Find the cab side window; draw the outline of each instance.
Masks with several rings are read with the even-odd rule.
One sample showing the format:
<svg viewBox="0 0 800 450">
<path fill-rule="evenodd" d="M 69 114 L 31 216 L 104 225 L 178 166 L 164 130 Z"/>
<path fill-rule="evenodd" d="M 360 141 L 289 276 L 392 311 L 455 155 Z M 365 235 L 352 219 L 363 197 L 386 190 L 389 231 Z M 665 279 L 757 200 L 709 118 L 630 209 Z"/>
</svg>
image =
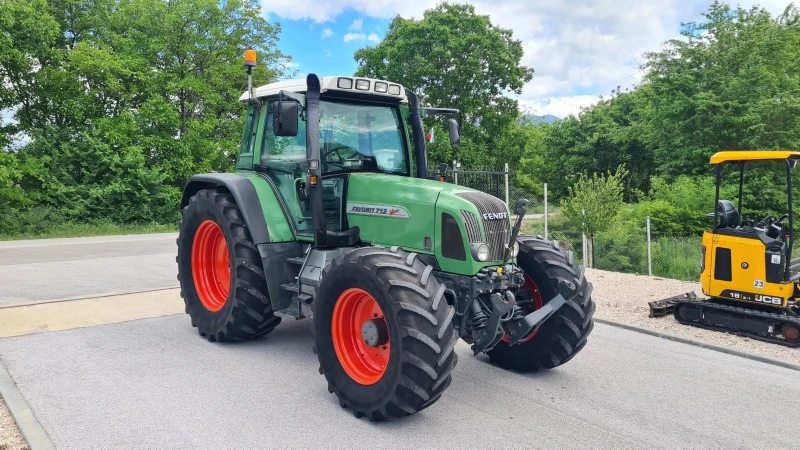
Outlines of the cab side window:
<svg viewBox="0 0 800 450">
<path fill-rule="evenodd" d="M 262 164 L 268 165 L 269 161 L 281 160 L 286 161 L 300 162 L 306 159 L 306 126 L 304 120 L 298 118 L 298 132 L 296 136 L 275 136 L 272 129 L 273 115 L 269 107 L 276 101 L 270 101 L 268 107 L 266 116 L 261 155 Z"/>
</svg>

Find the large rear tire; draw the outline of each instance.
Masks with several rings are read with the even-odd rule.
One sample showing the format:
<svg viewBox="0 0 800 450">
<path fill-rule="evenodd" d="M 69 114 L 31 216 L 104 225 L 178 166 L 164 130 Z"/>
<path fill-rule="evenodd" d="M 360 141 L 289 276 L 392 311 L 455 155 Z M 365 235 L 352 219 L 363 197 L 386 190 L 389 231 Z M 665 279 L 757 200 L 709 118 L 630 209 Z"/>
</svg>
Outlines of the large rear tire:
<svg viewBox="0 0 800 450">
<path fill-rule="evenodd" d="M 320 363 L 320 371 L 327 379 L 329 391 L 338 396 L 341 407 L 350 407 L 356 417 L 366 416 L 371 421 L 394 419 L 415 413 L 436 402 L 451 382 L 451 372 L 458 360 L 454 350 L 458 337 L 452 324 L 455 309 L 444 299 L 444 288 L 432 275 L 433 268 L 422 263 L 415 253 L 407 253 L 401 250 L 369 247 L 355 250 L 339 256 L 324 270 L 318 296 L 314 302 L 314 317 L 315 351 Z"/>
<path fill-rule="evenodd" d="M 193 326 L 197 327 L 200 335 L 211 341 L 242 340 L 260 336 L 270 332 L 281 320 L 273 314 L 259 253 L 243 220 L 241 212 L 230 193 L 222 188 L 199 190 L 184 209 L 178 237 L 178 276 L 184 301 Z"/>
<path fill-rule="evenodd" d="M 585 278 L 581 268 L 574 259 L 572 253 L 561 248 L 556 241 L 547 241 L 537 237 L 522 236 L 518 239 L 520 250 L 518 257 L 518 263 L 525 273 L 526 282 L 516 296 L 522 299 L 527 299 L 528 313 L 556 296 L 558 283 L 564 281 L 578 288 L 577 294 L 571 298 L 526 341 L 512 346 L 504 341 L 499 342 L 488 354 L 491 361 L 505 368 L 526 372 L 557 367 L 572 359 L 585 346 L 588 336 L 593 328 L 593 317 L 595 305 L 591 298 L 591 286 Z"/>
</svg>

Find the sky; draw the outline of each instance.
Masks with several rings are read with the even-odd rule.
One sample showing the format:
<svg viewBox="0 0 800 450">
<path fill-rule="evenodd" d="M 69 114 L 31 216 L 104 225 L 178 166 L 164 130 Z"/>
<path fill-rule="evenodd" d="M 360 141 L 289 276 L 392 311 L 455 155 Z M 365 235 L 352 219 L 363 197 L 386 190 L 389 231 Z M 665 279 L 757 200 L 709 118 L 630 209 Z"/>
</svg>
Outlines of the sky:
<svg viewBox="0 0 800 450">
<path fill-rule="evenodd" d="M 662 0 L 658 1 L 624 0 L 543 1 L 539 0 L 471 0 L 479 14 L 489 15 L 494 24 L 511 29 L 524 48 L 523 64 L 535 70 L 534 78 L 524 88 L 518 99 L 525 110 L 538 115 L 550 114 L 562 118 L 596 102 L 601 94 L 607 96 L 619 85 L 624 89 L 636 85 L 641 78 L 642 53 L 657 50 L 664 41 L 679 36 L 681 22 L 701 21 L 712 0 Z M 438 0 L 262 0 L 262 9 L 269 19 L 281 23 L 282 30 L 279 48 L 294 59 L 290 67 L 300 76 L 312 72 L 322 75 L 352 74 L 357 67 L 352 55 L 357 49 L 380 42 L 392 18 L 398 15 L 409 18 L 421 18 L 425 9 L 434 7 Z M 780 14 L 788 4 L 789 0 L 764 0 L 759 2 L 745 1 L 738 3 L 746 9 L 756 4 L 764 7 L 774 15 Z"/>
</svg>

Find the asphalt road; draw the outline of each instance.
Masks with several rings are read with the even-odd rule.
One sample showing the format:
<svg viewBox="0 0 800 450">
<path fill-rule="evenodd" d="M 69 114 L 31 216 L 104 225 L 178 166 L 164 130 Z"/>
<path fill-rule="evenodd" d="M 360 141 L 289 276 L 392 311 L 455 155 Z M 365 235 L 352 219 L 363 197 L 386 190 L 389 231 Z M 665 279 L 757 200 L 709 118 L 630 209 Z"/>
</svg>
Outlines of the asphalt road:
<svg viewBox="0 0 800 450">
<path fill-rule="evenodd" d="M 0 242 L 0 307 L 34 301 L 145 290 L 177 286 L 177 267 L 175 262 L 177 233 L 138 235 Z"/>
<path fill-rule="evenodd" d="M 57 448 L 394 448 L 398 447 L 475 448 L 545 447 L 550 448 L 789 448 L 797 446 L 794 415 L 785 413 L 800 395 L 794 371 L 598 324 L 585 350 L 562 368 L 526 376 L 491 366 L 484 357 L 474 358 L 465 343 L 457 346 L 459 361 L 452 384 L 438 403 L 414 416 L 390 423 L 372 424 L 340 408 L 318 371 L 307 321 L 283 323 L 265 339 L 235 344 L 212 344 L 199 337 L 184 314 L 112 325 L 0 339 L 0 357 Z"/>
</svg>

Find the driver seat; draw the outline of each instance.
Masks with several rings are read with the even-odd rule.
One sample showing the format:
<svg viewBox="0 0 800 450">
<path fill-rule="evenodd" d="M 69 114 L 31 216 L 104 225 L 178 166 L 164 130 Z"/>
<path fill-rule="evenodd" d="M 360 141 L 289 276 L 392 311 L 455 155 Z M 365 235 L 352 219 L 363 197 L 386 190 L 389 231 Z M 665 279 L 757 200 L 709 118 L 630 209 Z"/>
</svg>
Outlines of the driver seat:
<svg viewBox="0 0 800 450">
<path fill-rule="evenodd" d="M 739 225 L 740 217 L 735 205 L 730 200 L 720 200 L 717 206 L 717 210 L 719 217 L 719 223 L 717 228 L 735 228 Z"/>
</svg>

